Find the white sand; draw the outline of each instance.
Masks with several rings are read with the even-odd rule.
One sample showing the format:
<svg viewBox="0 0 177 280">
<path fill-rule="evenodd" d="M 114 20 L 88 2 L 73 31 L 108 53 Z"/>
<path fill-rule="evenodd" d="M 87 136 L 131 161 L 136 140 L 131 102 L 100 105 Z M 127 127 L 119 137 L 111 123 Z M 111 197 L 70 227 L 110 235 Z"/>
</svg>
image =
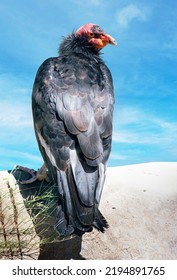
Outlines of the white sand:
<svg viewBox="0 0 177 280">
<path fill-rule="evenodd" d="M 95 231 L 84 236 L 82 255 L 91 259 L 177 259 L 177 163 L 163 163 L 150 163 L 108 168 L 107 173 L 106 182 L 103 193 L 100 208 L 110 224 L 110 228 L 103 234 Z"/>
</svg>

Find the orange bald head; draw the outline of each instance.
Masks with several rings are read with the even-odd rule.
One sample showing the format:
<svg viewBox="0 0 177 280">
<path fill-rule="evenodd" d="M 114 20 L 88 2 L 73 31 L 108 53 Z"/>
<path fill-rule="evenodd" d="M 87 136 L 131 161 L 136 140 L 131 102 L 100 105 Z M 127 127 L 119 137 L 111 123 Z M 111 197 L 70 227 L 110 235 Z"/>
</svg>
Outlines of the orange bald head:
<svg viewBox="0 0 177 280">
<path fill-rule="evenodd" d="M 116 40 L 108 34 L 105 33 L 98 25 L 90 23 L 89 23 L 87 24 L 86 24 L 81 27 L 76 31 L 76 35 L 81 36 L 83 35 L 87 37 L 88 38 L 88 42 L 94 45 L 94 47 L 100 49 L 104 47 L 108 44 L 111 44 L 115 46 L 117 45 Z"/>
</svg>

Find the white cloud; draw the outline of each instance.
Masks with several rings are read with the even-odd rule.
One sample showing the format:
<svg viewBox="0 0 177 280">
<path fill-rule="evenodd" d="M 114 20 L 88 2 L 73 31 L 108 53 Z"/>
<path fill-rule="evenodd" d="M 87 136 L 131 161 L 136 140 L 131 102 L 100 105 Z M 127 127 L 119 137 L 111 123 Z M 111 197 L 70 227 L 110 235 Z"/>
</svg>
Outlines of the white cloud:
<svg viewBox="0 0 177 280">
<path fill-rule="evenodd" d="M 33 126 L 32 122 L 31 105 L 31 92 L 32 92 L 31 88 L 28 88 L 28 82 L 21 77 L 16 77 L 9 73 L 0 74 L 0 100 L 1 98 L 0 107 L 0 123 L 1 133 L 5 128 L 13 130 L 22 127 L 26 127 L 28 128 Z"/>
<path fill-rule="evenodd" d="M 33 151 L 23 152 L 17 149 L 10 148 L 6 147 L 7 148 L 1 148 L 0 146 L 0 154 L 1 158 L 0 165 L 0 170 L 10 169 L 10 170 L 17 165 L 22 165 L 31 168 L 36 169 L 40 168 L 43 163 L 42 156 L 40 156 L 39 152 L 35 150 Z"/>
<path fill-rule="evenodd" d="M 10 155 L 10 157 L 11 159 L 16 158 L 22 159 L 28 161 L 33 161 L 39 163 L 43 162 L 42 161 L 42 157 L 39 155 L 33 154 L 29 152 L 23 152 L 19 150 L 4 148 L 0 148 L 0 152 L 1 156 L 5 156 Z"/>
<path fill-rule="evenodd" d="M 124 161 L 128 159 L 129 158 L 125 155 L 118 154 L 116 153 L 111 153 L 110 156 L 110 158 L 108 159 L 113 160 Z"/>
<path fill-rule="evenodd" d="M 146 112 L 141 111 L 140 109 L 128 107 L 123 108 L 118 111 L 120 112 L 115 115 L 114 129 L 113 138 L 113 142 L 118 143 L 133 144 L 137 144 L 141 145 L 145 144 L 152 145 L 158 145 L 164 147 L 168 149 L 170 145 L 176 147 L 177 137 L 177 122 L 173 121 L 168 121 L 155 116 Z"/>
<path fill-rule="evenodd" d="M 125 130 L 121 130 L 120 132 L 117 132 L 113 134 L 113 141 L 115 142 L 127 144 L 139 144 L 137 145 L 146 144 L 156 144 L 160 143 L 160 137 L 156 134 L 151 134 L 150 132 L 140 133 L 136 131 L 134 132 L 129 131 Z"/>
<path fill-rule="evenodd" d="M 122 126 L 127 124 L 136 123 L 141 114 L 140 110 L 137 109 L 137 108 L 129 106 L 123 106 L 114 111 L 114 123 L 115 125 L 119 125 L 121 123 Z"/>
<path fill-rule="evenodd" d="M 147 111 L 135 106 L 126 106 L 119 108 L 114 117 L 113 143 L 112 154 L 110 157 L 110 161 L 115 165 L 126 164 L 132 164 L 141 162 L 156 161 L 172 161 L 176 160 L 177 154 L 177 121 L 164 116 L 162 117 L 158 116 L 147 109 Z"/>
<path fill-rule="evenodd" d="M 4 102 L 2 101 L 0 105 L 0 124 L 1 130 L 3 127 L 13 129 L 18 129 L 19 127 L 23 127 L 28 128 L 33 126 L 32 119 L 31 110 L 30 105 L 24 103 L 16 102 L 16 104 L 15 104 L 8 102 Z"/>
<path fill-rule="evenodd" d="M 123 8 L 117 12 L 117 21 L 120 27 L 126 28 L 132 21 L 133 20 L 146 21 L 147 19 L 147 9 L 143 8 L 141 9 L 135 5 L 131 4 Z"/>
</svg>

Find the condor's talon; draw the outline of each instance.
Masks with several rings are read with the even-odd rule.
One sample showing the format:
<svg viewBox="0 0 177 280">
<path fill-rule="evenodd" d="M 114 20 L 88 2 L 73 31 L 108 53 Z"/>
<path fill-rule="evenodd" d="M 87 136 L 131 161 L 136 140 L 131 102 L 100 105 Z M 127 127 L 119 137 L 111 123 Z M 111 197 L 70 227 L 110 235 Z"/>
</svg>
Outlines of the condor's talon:
<svg viewBox="0 0 177 280">
<path fill-rule="evenodd" d="M 35 169 L 30 169 L 26 167 L 20 166 L 15 167 L 17 168 L 17 169 L 22 171 L 31 175 L 31 178 L 26 180 L 17 180 L 18 183 L 23 184 L 29 184 L 33 183 L 38 180 L 40 181 L 44 180 L 48 181 L 48 178 L 46 172 L 46 167 L 44 163 L 41 168 L 37 171 L 33 170 Z"/>
<path fill-rule="evenodd" d="M 38 170 L 36 175 L 38 180 L 40 181 L 45 180 L 48 182 L 49 182 L 49 179 L 47 175 L 47 169 L 45 164 L 43 164 L 41 168 Z"/>
</svg>

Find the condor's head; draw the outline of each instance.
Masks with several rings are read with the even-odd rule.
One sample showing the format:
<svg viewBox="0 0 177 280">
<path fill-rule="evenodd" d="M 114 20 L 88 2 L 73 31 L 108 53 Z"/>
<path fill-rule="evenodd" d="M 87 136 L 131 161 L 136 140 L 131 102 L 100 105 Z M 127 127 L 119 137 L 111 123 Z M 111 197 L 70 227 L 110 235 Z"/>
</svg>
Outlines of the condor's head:
<svg viewBox="0 0 177 280">
<path fill-rule="evenodd" d="M 80 37 L 82 38 L 84 36 L 88 41 L 90 43 L 96 48 L 98 49 L 102 49 L 104 47 L 108 44 L 110 44 L 116 46 L 117 44 L 115 39 L 108 34 L 104 32 L 104 30 L 97 25 L 96 24 L 88 23 L 78 29 L 75 34 Z"/>
<path fill-rule="evenodd" d="M 116 46 L 117 44 L 115 39 L 108 34 L 104 32 L 104 30 L 97 25 L 96 24 L 88 23 L 79 28 L 77 31 L 66 37 L 64 39 L 60 45 L 59 50 L 59 54 L 65 54 L 75 52 L 81 52 L 87 54 L 99 54 L 99 51 L 107 45 L 110 44 Z"/>
</svg>

